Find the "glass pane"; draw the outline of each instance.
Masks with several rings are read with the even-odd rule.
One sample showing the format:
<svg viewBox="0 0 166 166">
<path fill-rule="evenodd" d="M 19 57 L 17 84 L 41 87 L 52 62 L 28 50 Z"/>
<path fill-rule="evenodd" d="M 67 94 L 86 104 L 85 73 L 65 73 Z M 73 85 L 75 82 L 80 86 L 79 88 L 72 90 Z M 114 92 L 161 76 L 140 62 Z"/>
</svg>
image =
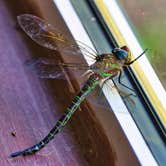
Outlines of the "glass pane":
<svg viewBox="0 0 166 166">
<path fill-rule="evenodd" d="M 166 11 L 165 9 L 166 5 L 166 1 L 164 0 L 134 0 L 131 1 L 127 0 L 119 0 L 119 4 L 124 8 L 125 12 L 127 12 L 128 17 L 132 24 L 133 24 L 134 30 L 138 36 L 138 38 L 143 46 L 145 48 L 149 48 L 149 51 L 148 58 L 156 72 L 160 80 L 165 88 L 166 90 L 166 69 L 165 65 L 166 61 L 166 52 L 165 48 L 166 32 Z"/>
</svg>

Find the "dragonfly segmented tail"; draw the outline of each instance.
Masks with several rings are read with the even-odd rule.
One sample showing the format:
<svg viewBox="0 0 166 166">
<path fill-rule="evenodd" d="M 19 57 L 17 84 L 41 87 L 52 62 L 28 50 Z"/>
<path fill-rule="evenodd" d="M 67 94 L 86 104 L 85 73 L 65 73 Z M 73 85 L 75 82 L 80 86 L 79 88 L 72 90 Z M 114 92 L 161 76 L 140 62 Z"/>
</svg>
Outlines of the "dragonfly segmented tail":
<svg viewBox="0 0 166 166">
<path fill-rule="evenodd" d="M 11 154 L 10 157 L 16 157 L 21 155 L 26 156 L 24 155 L 29 155 L 33 154 L 41 149 L 52 140 L 55 136 L 55 135 L 59 133 L 67 123 L 77 109 L 88 94 L 98 85 L 101 78 L 102 77 L 97 74 L 94 74 L 89 77 L 89 78 L 84 84 L 84 85 L 78 94 L 73 100 L 71 105 L 68 107 L 66 111 L 62 116 L 51 130 L 47 136 L 38 143 L 33 146 L 22 151 L 16 152 Z"/>
</svg>

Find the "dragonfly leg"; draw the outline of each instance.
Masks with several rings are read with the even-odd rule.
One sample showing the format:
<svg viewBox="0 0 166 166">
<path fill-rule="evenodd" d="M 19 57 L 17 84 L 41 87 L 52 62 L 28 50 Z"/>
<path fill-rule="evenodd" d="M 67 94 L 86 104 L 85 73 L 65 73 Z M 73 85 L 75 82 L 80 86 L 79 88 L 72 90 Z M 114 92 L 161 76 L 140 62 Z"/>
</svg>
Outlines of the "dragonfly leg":
<svg viewBox="0 0 166 166">
<path fill-rule="evenodd" d="M 111 79 L 119 93 L 124 97 L 122 98 L 124 98 L 128 97 L 132 95 L 136 97 L 136 95 L 132 93 L 128 94 L 121 90 L 117 85 L 113 79 L 113 76 L 111 76 L 106 79 L 104 81 L 101 86 L 101 90 L 103 88 L 104 84 L 106 84 L 107 81 Z M 120 81 L 121 86 L 122 85 L 130 90 L 136 92 L 134 90 L 128 87 L 122 83 Z M 118 83 L 121 77 L 121 73 L 118 78 Z M 123 94 L 124 95 L 122 95 L 122 94 Z"/>
<path fill-rule="evenodd" d="M 131 91 L 133 91 L 135 94 L 135 90 L 129 87 L 123 83 L 122 82 L 121 80 L 122 72 L 120 71 L 118 79 L 118 83 Z M 135 96 L 135 95 L 134 94 L 134 96 Z"/>
<path fill-rule="evenodd" d="M 117 87 L 117 85 L 113 79 L 112 80 L 115 86 L 122 98 L 123 99 L 125 99 L 129 98 L 132 103 L 134 104 L 136 103 L 132 100 L 133 99 L 129 97 L 132 96 L 136 97 L 137 96 L 132 93 L 129 93 L 129 94 L 123 91 Z"/>
</svg>

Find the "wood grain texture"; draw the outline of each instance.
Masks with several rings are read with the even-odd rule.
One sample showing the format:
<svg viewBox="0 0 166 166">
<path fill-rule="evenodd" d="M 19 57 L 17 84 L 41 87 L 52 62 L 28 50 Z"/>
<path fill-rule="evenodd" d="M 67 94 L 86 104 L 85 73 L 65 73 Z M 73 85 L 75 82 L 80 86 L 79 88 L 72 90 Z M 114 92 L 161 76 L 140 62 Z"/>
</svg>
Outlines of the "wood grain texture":
<svg viewBox="0 0 166 166">
<path fill-rule="evenodd" d="M 0 156 L 0 165 L 7 166 L 11 165 L 16 166 L 26 165 L 55 166 L 84 166 L 88 165 L 93 166 L 128 165 L 126 164 L 137 165 L 138 162 L 132 150 L 118 124 L 113 114 L 106 110 L 101 110 L 85 101 L 69 123 L 56 138 L 43 149 L 35 155 L 10 159 L 8 157 L 11 153 L 28 147 L 36 143 L 47 134 L 72 100 L 75 94 L 79 89 L 84 80 L 83 78 L 79 79 L 79 71 L 69 72 L 67 73 L 71 80 L 70 85 L 67 80 L 43 80 L 38 78 L 35 73 L 28 69 L 25 62 L 33 57 L 50 57 L 54 56 L 59 60 L 67 62 L 78 61 L 85 64 L 84 59 L 78 56 L 74 58 L 70 57 L 66 58 L 58 52 L 48 50 L 39 46 L 27 37 L 25 33 L 21 31 L 16 22 L 16 16 L 23 13 L 32 13 L 41 16 L 48 17 L 53 24 L 55 23 L 63 29 L 66 36 L 71 38 L 70 34 L 66 29 L 62 19 L 51 1 L 36 0 L 37 1 L 29 0 L 25 1 L 19 0 L 0 0 L 0 99 L 0 147 L 1 151 Z M 92 94 L 91 98 L 95 97 Z"/>
</svg>

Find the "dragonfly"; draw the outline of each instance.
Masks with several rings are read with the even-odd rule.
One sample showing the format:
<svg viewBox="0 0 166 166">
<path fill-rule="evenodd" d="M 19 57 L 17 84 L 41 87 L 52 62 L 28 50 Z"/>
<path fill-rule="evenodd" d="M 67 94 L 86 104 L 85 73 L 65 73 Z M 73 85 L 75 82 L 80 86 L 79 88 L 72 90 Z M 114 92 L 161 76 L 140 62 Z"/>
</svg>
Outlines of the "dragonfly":
<svg viewBox="0 0 166 166">
<path fill-rule="evenodd" d="M 76 111 L 80 105 L 91 92 L 104 80 L 111 79 L 119 75 L 118 82 L 125 87 L 131 89 L 121 82 L 121 78 L 123 67 L 128 66 L 132 64 L 146 52 L 146 50 L 133 60 L 131 60 L 131 56 L 129 48 L 126 46 L 118 47 L 113 49 L 112 52 L 108 53 L 99 54 L 86 45 L 79 41 L 77 41 L 77 47 L 73 44 L 67 39 L 65 37 L 62 32 L 61 32 L 53 26 L 42 19 L 38 17 L 31 14 L 24 14 L 17 16 L 18 22 L 23 31 L 34 41 L 43 47 L 45 47 L 52 50 L 56 50 L 60 49 L 65 50 L 66 54 L 71 48 L 76 50 L 70 53 L 78 54 L 80 50 L 86 52 L 84 53 L 96 61 L 93 64 L 88 66 L 79 64 L 80 69 L 87 69 L 86 73 L 87 81 L 83 85 L 79 92 L 72 101 L 71 105 L 67 107 L 66 111 L 55 124 L 53 128 L 50 131 L 43 139 L 33 146 L 21 151 L 15 152 L 9 156 L 13 158 L 19 156 L 23 156 L 30 155 L 35 153 L 47 145 L 66 125 Z M 61 76 L 60 71 L 56 71 L 54 74 L 48 75 L 48 78 L 57 78 Z M 78 65 L 72 64 L 59 63 L 60 66 L 65 67 L 78 67 Z"/>
</svg>

